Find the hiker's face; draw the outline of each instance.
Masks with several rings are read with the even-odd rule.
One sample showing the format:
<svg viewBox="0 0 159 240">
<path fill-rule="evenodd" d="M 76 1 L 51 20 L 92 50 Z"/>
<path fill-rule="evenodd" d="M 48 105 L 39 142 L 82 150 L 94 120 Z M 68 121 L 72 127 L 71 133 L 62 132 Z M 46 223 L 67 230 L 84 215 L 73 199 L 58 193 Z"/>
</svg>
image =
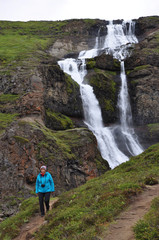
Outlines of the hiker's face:
<svg viewBox="0 0 159 240">
<path fill-rule="evenodd" d="M 43 167 L 41 170 L 41 173 L 45 173 L 46 171 Z"/>
</svg>

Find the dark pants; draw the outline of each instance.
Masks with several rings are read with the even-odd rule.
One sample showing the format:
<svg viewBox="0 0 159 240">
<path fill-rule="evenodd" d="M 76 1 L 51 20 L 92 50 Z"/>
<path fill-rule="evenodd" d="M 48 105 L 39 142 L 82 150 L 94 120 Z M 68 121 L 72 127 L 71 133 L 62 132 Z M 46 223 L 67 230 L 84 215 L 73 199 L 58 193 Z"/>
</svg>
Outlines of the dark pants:
<svg viewBox="0 0 159 240">
<path fill-rule="evenodd" d="M 44 207 L 44 196 L 45 198 L 45 204 L 47 212 L 49 209 L 49 204 L 50 196 L 50 192 L 42 193 L 40 192 L 38 193 L 39 199 L 40 208 L 41 214 L 45 215 L 43 214 L 45 214 Z"/>
</svg>

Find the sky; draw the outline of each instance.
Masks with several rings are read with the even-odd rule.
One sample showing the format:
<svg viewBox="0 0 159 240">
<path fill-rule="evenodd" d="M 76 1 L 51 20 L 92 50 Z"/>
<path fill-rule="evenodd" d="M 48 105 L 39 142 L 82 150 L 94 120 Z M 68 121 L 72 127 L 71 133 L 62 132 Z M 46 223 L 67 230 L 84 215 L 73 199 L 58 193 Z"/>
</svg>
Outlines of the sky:
<svg viewBox="0 0 159 240">
<path fill-rule="evenodd" d="M 35 20 L 61 20 L 79 18 L 96 18 L 109 20 L 122 19 L 128 20 L 137 18 L 145 16 L 159 15 L 159 0 L 98 0 L 0 0 L 0 20 L 24 21 Z"/>
</svg>

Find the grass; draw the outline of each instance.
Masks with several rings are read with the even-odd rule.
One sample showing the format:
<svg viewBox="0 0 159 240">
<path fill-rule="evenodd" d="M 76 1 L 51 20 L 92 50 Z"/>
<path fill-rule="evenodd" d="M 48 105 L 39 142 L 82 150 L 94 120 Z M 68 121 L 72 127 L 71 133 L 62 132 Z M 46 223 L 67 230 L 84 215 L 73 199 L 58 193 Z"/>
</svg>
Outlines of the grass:
<svg viewBox="0 0 159 240">
<path fill-rule="evenodd" d="M 73 239 L 88 240 L 100 235 L 119 213 L 128 206 L 131 200 L 131 197 L 142 191 L 148 178 L 159 179 L 159 144 L 156 144 L 148 149 L 142 154 L 136 157 L 131 158 L 131 160 L 121 165 L 115 169 L 106 173 L 100 177 L 90 180 L 84 185 L 78 188 L 62 194 L 56 208 L 51 211 L 47 217 L 48 223 L 39 230 L 35 237 L 36 240 L 48 239 L 61 240 L 66 239 L 71 240 Z"/>
<path fill-rule="evenodd" d="M 0 21 L 0 70 L 4 70 L 2 72 L 4 75 L 5 73 L 9 74 L 9 69 L 11 69 L 22 64 L 24 65 L 24 61 L 31 61 L 31 58 L 34 65 L 36 60 L 41 59 L 40 54 L 48 56 L 47 51 L 52 44 L 57 40 L 55 39 L 60 39 L 65 37 L 79 35 L 79 28 L 89 29 L 93 25 L 99 20 L 87 19 L 85 20 L 77 20 L 55 21 L 40 21 L 18 22 L 4 21 Z M 3 68 L 6 67 L 6 69 Z"/>
<path fill-rule="evenodd" d="M 11 35 L 8 34 L 0 36 L 0 58 L 3 64 L 9 63 L 9 62 L 22 60 L 31 55 L 35 50 L 40 49 L 44 50 L 47 46 L 48 40 L 46 39 L 40 39 L 35 36 L 31 36 Z"/>
<path fill-rule="evenodd" d="M 58 35 L 62 34 L 62 27 L 66 25 L 66 21 L 54 21 L 56 22 L 48 21 L 42 21 L 18 22 L 0 21 L 0 62 L 2 66 L 5 66 L 12 62 L 26 60 L 26 58 L 32 57 L 33 53 L 34 53 L 38 50 L 40 50 L 45 51 L 55 40 Z"/>
<path fill-rule="evenodd" d="M 32 197 L 23 201 L 20 207 L 20 211 L 16 215 L 9 218 L 3 221 L 0 225 L 0 238 L 2 239 L 6 239 L 10 240 L 14 238 L 18 235 L 20 231 L 20 227 L 25 223 L 29 221 L 30 217 L 40 210 L 39 209 L 38 198 Z"/>
<path fill-rule="evenodd" d="M 26 223 L 30 221 L 28 220 L 37 213 L 39 212 L 39 205 L 38 198 L 36 197 L 32 197 L 23 201 L 20 207 L 19 211 L 16 215 L 9 218 L 0 223 L 0 239 L 6 239 L 11 240 L 16 237 L 19 233 L 20 231 L 20 227 Z"/>
<path fill-rule="evenodd" d="M 48 239 L 61 240 L 74 240 L 78 239 L 83 240 L 91 240 L 100 235 L 106 230 L 108 226 L 120 212 L 124 210 L 129 204 L 133 196 L 143 191 L 147 179 L 159 180 L 159 144 L 156 144 L 147 149 L 144 153 L 136 157 L 132 157 L 131 160 L 121 165 L 97 178 L 91 180 L 82 186 L 67 192 L 66 192 L 59 196 L 59 200 L 54 207 L 48 214 L 46 217 L 47 223 L 43 225 L 35 235 L 36 240 Z M 18 235 L 20 226 L 29 221 L 30 216 L 38 211 L 38 207 L 37 198 L 30 198 L 24 201 L 20 208 L 20 212 L 16 215 L 6 220 L 0 224 L 1 239 L 9 239 L 9 240 Z M 156 199 L 155 207 L 149 216 L 149 224 L 154 226 L 153 222 L 158 223 L 158 205 L 159 201 Z M 63 138 L 64 136 L 61 130 L 57 134 L 59 138 Z M 141 240 L 155 240 L 155 238 L 137 238 Z M 71 134 L 70 130 L 65 132 Z M 137 229 L 143 228 L 142 226 Z"/>
<path fill-rule="evenodd" d="M 147 214 L 145 215 L 143 219 L 138 222 L 134 228 L 135 236 L 136 240 L 158 240 L 159 238 L 159 210 L 158 212 L 159 206 L 159 196 L 152 201 L 152 203 L 151 208 Z"/>
</svg>

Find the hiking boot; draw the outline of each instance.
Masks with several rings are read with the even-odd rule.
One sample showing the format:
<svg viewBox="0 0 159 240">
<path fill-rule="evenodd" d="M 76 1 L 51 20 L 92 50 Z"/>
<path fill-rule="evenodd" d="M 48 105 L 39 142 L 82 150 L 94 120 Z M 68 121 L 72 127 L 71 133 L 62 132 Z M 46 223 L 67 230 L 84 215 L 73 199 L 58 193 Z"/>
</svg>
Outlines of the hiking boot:
<svg viewBox="0 0 159 240">
<path fill-rule="evenodd" d="M 41 217 L 44 217 L 46 215 L 43 213 L 41 213 Z"/>
</svg>

